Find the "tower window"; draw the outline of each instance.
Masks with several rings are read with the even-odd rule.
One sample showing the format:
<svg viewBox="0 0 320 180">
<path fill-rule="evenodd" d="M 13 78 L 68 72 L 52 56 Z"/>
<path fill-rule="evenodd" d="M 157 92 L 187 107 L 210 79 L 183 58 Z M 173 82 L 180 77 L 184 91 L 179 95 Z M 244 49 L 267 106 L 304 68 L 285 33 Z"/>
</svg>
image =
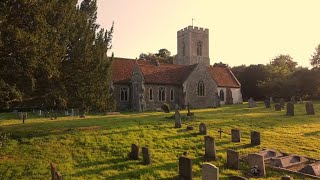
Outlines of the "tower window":
<svg viewBox="0 0 320 180">
<path fill-rule="evenodd" d="M 171 89 L 170 94 L 170 100 L 173 101 L 174 99 L 174 91 L 175 90 Z"/>
<path fill-rule="evenodd" d="M 153 99 L 153 89 L 151 87 L 149 90 L 149 100 L 152 101 Z"/>
<path fill-rule="evenodd" d="M 200 40 L 197 44 L 197 56 L 202 56 L 202 43 Z"/>
<path fill-rule="evenodd" d="M 159 89 L 159 101 L 165 101 L 165 94 L 166 96 L 165 92 L 165 88 L 161 87 Z"/>
<path fill-rule="evenodd" d="M 129 95 L 129 91 L 128 88 L 120 88 L 120 101 L 123 102 L 127 102 L 128 100 Z"/>
<path fill-rule="evenodd" d="M 198 91 L 197 92 L 198 96 L 205 96 L 205 87 L 203 81 L 199 81 L 198 84 Z"/>
<path fill-rule="evenodd" d="M 224 101 L 224 91 L 222 90 L 220 90 L 220 101 Z"/>
</svg>

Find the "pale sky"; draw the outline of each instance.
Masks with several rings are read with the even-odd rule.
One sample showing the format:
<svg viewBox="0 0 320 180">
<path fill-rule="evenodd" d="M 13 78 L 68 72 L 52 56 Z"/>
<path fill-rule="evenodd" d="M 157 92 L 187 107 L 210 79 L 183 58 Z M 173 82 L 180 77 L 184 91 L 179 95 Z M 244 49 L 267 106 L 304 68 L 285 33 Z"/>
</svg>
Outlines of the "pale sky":
<svg viewBox="0 0 320 180">
<path fill-rule="evenodd" d="M 210 56 L 211 64 L 222 61 L 232 66 L 244 64 L 248 65 L 253 64 L 265 64 L 279 54 L 288 54 L 292 56 L 294 60 L 298 62 L 299 66 L 310 67 L 309 60 L 315 49 L 320 42 L 320 0 L 218 0 L 98 0 L 98 23 L 103 27 L 109 29 L 113 20 L 115 23 L 115 27 L 112 52 L 114 52 L 116 57 L 134 58 L 138 57 L 140 53 L 156 53 L 159 49 L 164 48 L 168 49 L 172 54 L 176 54 L 177 50 L 177 31 L 192 24 L 192 18 L 195 19 L 194 26 L 203 27 L 209 29 Z"/>
</svg>

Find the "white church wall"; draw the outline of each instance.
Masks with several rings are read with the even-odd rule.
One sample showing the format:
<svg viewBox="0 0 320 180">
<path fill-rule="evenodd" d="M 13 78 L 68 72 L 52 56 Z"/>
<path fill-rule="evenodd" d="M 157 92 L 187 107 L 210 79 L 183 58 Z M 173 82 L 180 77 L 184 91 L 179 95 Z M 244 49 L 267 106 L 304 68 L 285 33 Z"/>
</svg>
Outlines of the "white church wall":
<svg viewBox="0 0 320 180">
<path fill-rule="evenodd" d="M 233 98 L 233 104 L 242 104 L 243 102 L 241 90 L 240 88 L 231 88 L 231 90 Z"/>
</svg>

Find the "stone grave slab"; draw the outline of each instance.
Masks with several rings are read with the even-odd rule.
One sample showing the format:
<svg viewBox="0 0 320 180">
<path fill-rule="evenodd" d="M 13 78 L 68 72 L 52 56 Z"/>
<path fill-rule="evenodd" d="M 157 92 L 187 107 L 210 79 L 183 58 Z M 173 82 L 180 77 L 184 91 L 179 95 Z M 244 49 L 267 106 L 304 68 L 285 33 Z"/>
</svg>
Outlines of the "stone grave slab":
<svg viewBox="0 0 320 180">
<path fill-rule="evenodd" d="M 208 163 L 204 163 L 202 167 L 202 180 L 219 180 L 219 168 L 218 168 L 212 164 Z"/>
</svg>

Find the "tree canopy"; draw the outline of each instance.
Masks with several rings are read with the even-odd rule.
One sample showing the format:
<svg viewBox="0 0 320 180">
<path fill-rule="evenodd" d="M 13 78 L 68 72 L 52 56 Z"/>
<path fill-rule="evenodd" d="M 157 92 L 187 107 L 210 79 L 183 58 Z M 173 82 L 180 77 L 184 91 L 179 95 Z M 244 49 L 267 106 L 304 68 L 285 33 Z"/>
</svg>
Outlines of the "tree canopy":
<svg viewBox="0 0 320 180">
<path fill-rule="evenodd" d="M 108 92 L 110 80 L 110 65 L 112 58 L 107 58 L 107 53 L 111 47 L 113 25 L 109 31 L 100 28 L 96 22 L 97 14 L 97 9 L 96 0 L 83 0 L 79 6 L 77 0 L 32 1 L 24 0 L 18 0 L 12 1 L 6 0 L 2 5 L 0 31 L 0 93 L 5 95 L 0 97 L 0 108 L 5 108 L 23 106 L 36 106 L 44 108 L 80 108 L 85 111 L 93 109 L 105 111 L 109 105 L 107 99 L 110 99 Z"/>
</svg>

